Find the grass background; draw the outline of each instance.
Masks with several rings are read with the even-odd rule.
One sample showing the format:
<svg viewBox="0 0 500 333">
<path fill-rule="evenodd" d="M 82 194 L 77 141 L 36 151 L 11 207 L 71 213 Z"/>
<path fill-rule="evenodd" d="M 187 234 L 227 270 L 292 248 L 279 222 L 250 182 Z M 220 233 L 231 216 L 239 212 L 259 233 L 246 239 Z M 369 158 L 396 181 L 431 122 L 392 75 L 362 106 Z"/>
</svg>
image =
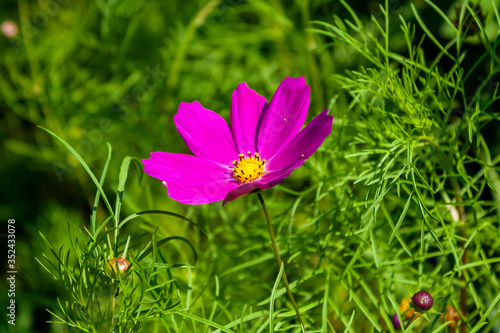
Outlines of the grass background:
<svg viewBox="0 0 500 333">
<path fill-rule="evenodd" d="M 107 141 L 114 148 L 103 187 L 111 202 L 115 200 L 122 160 L 127 156 L 146 158 L 150 151 L 189 152 L 172 123 L 179 103 L 197 100 L 229 120 L 230 93 L 242 81 L 269 99 L 285 76 L 304 76 L 311 87 L 310 119 L 326 107 L 334 117 L 333 132 L 315 155 L 281 185 L 265 193 L 290 281 L 299 283 L 294 292 L 310 332 L 350 331 L 355 332 L 391 331 L 390 319 L 402 299 L 423 288 L 435 297 L 435 311 L 413 331 L 446 331 L 439 316 L 449 304 L 459 308 L 462 289 L 466 289 L 467 331 L 500 332 L 499 291 L 500 237 L 498 87 L 498 1 L 480 1 L 481 14 L 473 15 L 475 2 L 423 1 L 351 2 L 348 7 L 338 1 L 163 1 L 6 1 L 0 5 L 0 21 L 13 20 L 21 29 L 15 38 L 0 37 L 1 182 L 0 209 L 4 234 L 7 219 L 16 218 L 17 314 L 16 327 L 8 326 L 3 315 L 0 324 L 13 332 L 62 332 L 70 328 L 46 323 L 56 319 L 46 309 L 62 317 L 57 298 L 72 300 L 69 294 L 34 258 L 56 260 L 38 232 L 42 232 L 55 249 L 71 247 L 70 241 L 89 223 L 97 189 L 73 153 L 36 125 L 48 128 L 74 148 L 99 178 L 108 156 Z M 152 238 L 182 237 L 191 243 L 199 256 L 195 266 L 192 250 L 183 241 L 164 244 L 156 261 L 180 266 L 164 267 L 160 276 L 180 303 L 168 313 L 142 321 L 142 331 L 167 332 L 212 332 L 214 323 L 225 326 L 244 317 L 243 323 L 226 329 L 240 332 L 269 331 L 298 331 L 287 297 L 272 292 L 279 271 L 272 254 L 264 218 L 255 195 L 222 206 L 218 203 L 200 206 L 183 206 L 169 199 L 164 188 L 132 162 L 123 195 L 122 216 L 153 209 L 175 212 L 201 225 L 207 234 L 180 219 L 161 215 L 142 216 L 120 230 L 121 243 L 132 235 L 129 252 L 136 260 Z M 95 215 L 99 224 L 110 216 L 101 202 Z M 274 323 L 270 325 L 269 304 L 264 301 L 274 295 Z M 0 298 L 2 310 L 9 300 L 2 288 Z M 82 262 L 72 256 L 67 264 L 72 267 Z M 102 256 L 110 254 L 103 243 Z M 462 258 L 467 247 L 467 264 Z"/>
</svg>

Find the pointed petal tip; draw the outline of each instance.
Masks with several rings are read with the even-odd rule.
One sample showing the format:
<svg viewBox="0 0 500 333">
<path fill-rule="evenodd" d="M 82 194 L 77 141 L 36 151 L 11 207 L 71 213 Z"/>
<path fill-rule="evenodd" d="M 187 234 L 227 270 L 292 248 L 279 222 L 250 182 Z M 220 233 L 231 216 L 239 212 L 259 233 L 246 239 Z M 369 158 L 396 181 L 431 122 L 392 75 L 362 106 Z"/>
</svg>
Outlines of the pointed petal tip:
<svg viewBox="0 0 500 333">
<path fill-rule="evenodd" d="M 255 142 L 255 137 L 259 120 L 267 102 L 265 98 L 257 93 L 256 91 L 248 87 L 247 83 L 244 82 L 239 84 L 232 94 L 231 103 L 231 111 L 230 115 L 231 125 L 231 130 L 234 141 L 239 152 L 256 151 Z"/>
<path fill-rule="evenodd" d="M 155 160 L 153 159 L 157 158 L 157 154 L 162 152 L 150 152 L 150 157 L 148 158 L 144 158 L 140 159 L 140 160 L 145 168 L 147 166 L 145 165 L 149 165 Z"/>
<path fill-rule="evenodd" d="M 243 82 L 237 85 L 237 89 L 241 87 L 244 88 L 249 88 L 247 83 L 246 82 L 246 81 Z"/>
<path fill-rule="evenodd" d="M 194 101 L 192 102 L 183 102 L 179 103 L 178 110 L 178 112 L 174 115 L 173 120 L 174 118 L 174 123 L 177 123 L 177 121 L 181 115 L 182 113 L 191 111 L 191 110 L 199 108 L 203 108 L 203 106 L 198 101 Z"/>
<path fill-rule="evenodd" d="M 321 122 L 322 123 L 329 122 L 333 124 L 333 116 L 328 114 L 329 110 L 330 109 L 325 109 L 313 118 L 313 120 L 316 120 Z M 332 127 L 330 125 L 330 133 L 331 131 Z"/>
<path fill-rule="evenodd" d="M 305 78 L 303 76 L 295 77 L 288 76 L 280 83 L 283 84 L 295 84 L 299 87 L 301 86 L 308 87 L 305 89 L 310 89 L 310 87 L 306 82 Z"/>
<path fill-rule="evenodd" d="M 195 100 L 196 101 L 188 102 L 183 102 L 179 103 L 179 107 L 184 107 L 188 106 L 189 107 L 191 105 L 195 104 L 196 106 L 200 105 L 201 107 L 201 103 L 199 101 Z"/>
</svg>

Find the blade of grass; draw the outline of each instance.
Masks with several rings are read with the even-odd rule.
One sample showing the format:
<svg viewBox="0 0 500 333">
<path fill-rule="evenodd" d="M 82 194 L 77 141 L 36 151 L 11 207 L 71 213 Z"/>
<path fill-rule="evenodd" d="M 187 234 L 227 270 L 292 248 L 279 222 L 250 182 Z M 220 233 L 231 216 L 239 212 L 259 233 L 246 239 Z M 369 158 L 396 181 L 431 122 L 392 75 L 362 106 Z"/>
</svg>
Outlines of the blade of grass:
<svg viewBox="0 0 500 333">
<path fill-rule="evenodd" d="M 66 146 L 66 147 L 71 152 L 84 168 L 98 189 L 108 210 L 110 214 L 114 214 L 114 213 L 103 189 L 93 173 L 78 152 L 75 150 L 64 140 L 51 131 L 41 126 L 37 126 L 41 129 L 45 131 L 54 137 Z"/>
</svg>

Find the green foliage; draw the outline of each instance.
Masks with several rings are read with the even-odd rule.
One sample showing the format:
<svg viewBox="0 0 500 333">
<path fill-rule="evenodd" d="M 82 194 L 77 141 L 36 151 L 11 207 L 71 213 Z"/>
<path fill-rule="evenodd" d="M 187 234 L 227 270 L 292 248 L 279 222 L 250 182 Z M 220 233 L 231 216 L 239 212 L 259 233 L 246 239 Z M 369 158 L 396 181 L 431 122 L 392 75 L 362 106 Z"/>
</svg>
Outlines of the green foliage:
<svg viewBox="0 0 500 333">
<path fill-rule="evenodd" d="M 2 188 L 13 188 L 3 194 L 0 210 L 24 227 L 17 236 L 19 285 L 18 292 L 18 331 L 151 332 L 296 332 L 302 331 L 282 283 L 285 271 L 309 332 L 394 332 L 391 320 L 395 312 L 407 332 L 449 332 L 442 316 L 450 305 L 459 312 L 467 332 L 496 332 L 500 330 L 500 250 L 500 148 L 498 136 L 500 14 L 498 1 L 457 2 L 447 7 L 438 1 L 384 2 L 376 6 L 364 2 L 296 1 L 194 1 L 188 5 L 175 1 L 127 1 L 57 2 L 57 12 L 42 26 L 35 26 L 34 17 L 43 7 L 19 1 L 20 36 L 3 40 L 0 73 L 0 108 L 3 112 L 1 153 L 10 155 L 2 164 Z M 231 91 L 243 80 L 268 98 L 286 75 L 304 76 L 311 87 L 310 118 L 328 106 L 334 118 L 334 130 L 316 154 L 279 186 L 263 193 L 274 226 L 283 266 L 276 265 L 263 212 L 254 194 L 221 207 L 220 203 L 198 206 L 181 205 L 169 199 L 163 186 L 143 173 L 141 161 L 151 151 L 188 152 L 171 121 L 179 103 L 197 100 L 228 119 Z M 401 301 L 422 289 L 434 296 L 434 308 L 411 323 Z M 132 264 L 122 276 L 108 264 L 114 258 L 126 258 Z M 41 308 L 45 316 L 35 320 L 35 309 Z M 59 323 L 44 328 L 43 322 Z"/>
<path fill-rule="evenodd" d="M 131 157 L 125 158 L 120 169 L 118 189 L 116 196 L 116 204 L 113 210 L 102 188 L 111 156 L 111 145 L 100 183 L 77 152 L 63 140 L 53 133 L 45 129 L 63 143 L 75 156 L 98 187 L 93 212 L 90 221 L 91 230 L 84 228 L 74 240 L 70 232 L 71 249 L 61 247 L 57 253 L 41 232 L 42 238 L 56 260 L 43 255 L 51 268 L 38 261 L 66 290 L 71 297 L 68 301 L 59 301 L 61 315 L 52 313 L 57 320 L 53 323 L 61 323 L 84 332 L 116 331 L 121 332 L 138 332 L 143 322 L 159 316 L 164 316 L 180 308 L 180 300 L 175 283 L 168 270 L 183 267 L 193 267 L 189 264 L 168 264 L 159 247 L 171 241 L 178 240 L 187 243 L 194 253 L 194 265 L 197 259 L 197 253 L 189 241 L 182 237 L 168 237 L 157 241 L 154 234 L 150 241 L 143 245 L 134 249 L 132 256 L 128 251 L 131 240 L 131 230 L 125 241 L 120 241 L 120 231 L 125 231 L 126 224 L 138 216 L 151 213 L 173 215 L 177 214 L 160 211 L 143 212 L 129 216 L 120 222 L 120 211 L 125 183 L 127 178 Z M 104 202 L 111 215 L 99 224 L 95 219 L 100 196 Z M 123 260 L 128 259 L 131 264 L 123 270 L 110 259 L 119 257 Z M 137 241 L 146 235 L 138 235 L 133 237 Z"/>
</svg>

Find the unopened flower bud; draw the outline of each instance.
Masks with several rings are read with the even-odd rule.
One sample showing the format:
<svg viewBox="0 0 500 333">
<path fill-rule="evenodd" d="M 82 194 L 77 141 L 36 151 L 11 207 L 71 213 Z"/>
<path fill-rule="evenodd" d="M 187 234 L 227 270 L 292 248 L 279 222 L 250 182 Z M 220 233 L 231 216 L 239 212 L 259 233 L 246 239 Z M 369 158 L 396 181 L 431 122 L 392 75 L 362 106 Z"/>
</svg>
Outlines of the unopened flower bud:
<svg viewBox="0 0 500 333">
<path fill-rule="evenodd" d="M 130 263 L 128 260 L 121 258 L 114 258 L 110 260 L 108 264 L 112 270 L 113 271 L 116 273 L 117 273 L 117 266 L 120 273 L 121 274 L 122 274 L 127 270 L 130 265 Z"/>
<path fill-rule="evenodd" d="M 392 323 L 395 330 L 400 330 L 401 328 L 401 324 L 397 315 L 397 313 L 394 313 L 393 317 L 392 318 Z"/>
<path fill-rule="evenodd" d="M 431 295 L 426 291 L 422 290 L 414 294 L 412 298 L 413 306 L 420 311 L 424 312 L 429 310 L 433 305 L 433 299 Z"/>
</svg>

